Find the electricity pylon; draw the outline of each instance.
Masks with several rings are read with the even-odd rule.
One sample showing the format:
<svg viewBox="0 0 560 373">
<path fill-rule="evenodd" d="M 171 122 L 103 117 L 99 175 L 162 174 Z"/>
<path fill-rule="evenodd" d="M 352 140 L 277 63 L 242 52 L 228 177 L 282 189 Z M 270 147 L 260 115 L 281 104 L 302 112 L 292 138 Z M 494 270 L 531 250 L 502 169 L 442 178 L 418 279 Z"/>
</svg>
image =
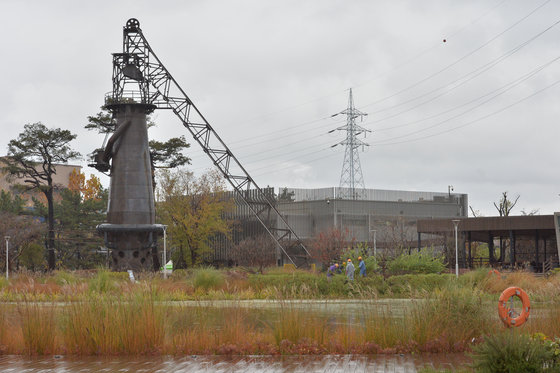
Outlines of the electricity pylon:
<svg viewBox="0 0 560 373">
<path fill-rule="evenodd" d="M 364 193 L 365 187 L 360 162 L 358 149 L 370 145 L 357 138 L 361 134 L 366 134 L 371 131 L 362 127 L 355 122 L 357 118 L 363 119 L 367 114 L 355 109 L 353 100 L 352 89 L 350 89 L 348 105 L 347 109 L 333 115 L 332 117 L 342 114 L 347 116 L 347 124 L 330 131 L 341 130 L 346 130 L 346 138 L 337 144 L 332 145 L 332 147 L 339 145 L 345 145 L 345 153 L 340 182 L 340 190 L 338 198 L 355 200 L 365 198 Z"/>
</svg>

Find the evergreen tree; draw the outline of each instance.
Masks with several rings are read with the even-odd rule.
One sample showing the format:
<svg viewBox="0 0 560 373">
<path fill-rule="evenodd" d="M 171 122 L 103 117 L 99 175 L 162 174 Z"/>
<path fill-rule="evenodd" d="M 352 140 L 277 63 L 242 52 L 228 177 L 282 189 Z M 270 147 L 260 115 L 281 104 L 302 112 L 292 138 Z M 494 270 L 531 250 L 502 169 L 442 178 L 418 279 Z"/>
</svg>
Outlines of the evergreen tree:
<svg viewBox="0 0 560 373">
<path fill-rule="evenodd" d="M 31 124 L 26 124 L 23 132 L 19 134 L 18 138 L 10 141 L 8 145 L 8 155 L 5 159 L 6 165 L 3 170 L 12 177 L 21 180 L 26 190 L 38 190 L 44 194 L 47 202 L 47 221 L 48 225 L 47 240 L 47 257 L 49 270 L 55 270 L 55 257 L 54 204 L 53 192 L 55 187 L 53 177 L 56 173 L 56 164 L 62 164 L 79 157 L 80 153 L 72 150 L 69 143 L 77 137 L 69 131 L 56 128 L 50 129 L 39 122 Z"/>
</svg>

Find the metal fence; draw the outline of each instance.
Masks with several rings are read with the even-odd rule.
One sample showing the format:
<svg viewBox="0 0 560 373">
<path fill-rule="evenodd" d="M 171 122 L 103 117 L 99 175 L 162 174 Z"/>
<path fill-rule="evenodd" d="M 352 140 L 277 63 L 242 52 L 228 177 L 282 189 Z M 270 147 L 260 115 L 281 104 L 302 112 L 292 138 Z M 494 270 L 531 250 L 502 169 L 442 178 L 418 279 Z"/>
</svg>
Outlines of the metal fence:
<svg viewBox="0 0 560 373">
<path fill-rule="evenodd" d="M 354 193 L 357 198 L 352 198 L 355 200 L 378 201 L 413 202 L 418 201 L 447 201 L 460 199 L 467 194 L 436 192 L 412 191 L 392 190 L 370 189 L 360 189 L 358 193 Z M 325 200 L 330 199 L 348 199 L 341 196 L 352 195 L 351 188 L 346 188 L 334 187 L 313 189 L 291 188 L 279 188 L 279 195 L 289 195 L 292 202 Z"/>
<path fill-rule="evenodd" d="M 468 203 L 466 194 L 388 190 L 365 189 L 363 195 L 366 199 L 343 199 L 335 197 L 347 190 L 336 187 L 315 189 L 287 188 L 279 188 L 277 194 L 273 188 L 266 188 L 266 194 L 276 201 L 277 209 L 295 232 L 304 240 L 311 240 L 319 233 L 333 228 L 349 231 L 350 236 L 361 242 L 371 241 L 375 230 L 378 243 L 400 241 L 405 242 L 416 241 L 416 219 L 427 218 L 463 217 L 467 215 Z M 246 204 L 233 192 L 227 196 L 234 198 L 236 208 L 226 216 L 235 221 L 235 227 L 229 240 L 222 236 L 214 242 L 216 260 L 227 261 L 229 248 L 247 237 L 252 237 L 265 233 Z M 277 228 L 285 228 L 278 222 Z"/>
</svg>

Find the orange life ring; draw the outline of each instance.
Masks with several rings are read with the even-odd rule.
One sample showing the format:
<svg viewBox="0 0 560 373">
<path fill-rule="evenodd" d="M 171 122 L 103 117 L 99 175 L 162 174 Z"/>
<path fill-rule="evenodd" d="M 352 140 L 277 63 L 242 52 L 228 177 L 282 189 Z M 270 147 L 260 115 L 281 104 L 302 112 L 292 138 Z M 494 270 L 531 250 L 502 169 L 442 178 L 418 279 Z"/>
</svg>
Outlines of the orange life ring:
<svg viewBox="0 0 560 373">
<path fill-rule="evenodd" d="M 498 276 L 500 276 L 500 272 L 499 271 L 495 269 L 491 269 L 488 273 L 488 275 L 490 275 L 494 274 Z"/>
<path fill-rule="evenodd" d="M 504 323 L 507 327 L 516 326 L 516 327 L 520 326 L 526 322 L 529 316 L 530 310 L 530 303 L 528 295 L 519 287 L 510 287 L 503 291 L 499 299 L 498 309 L 500 318 Z M 522 309 L 520 315 L 515 315 L 517 314 L 512 308 L 508 308 L 507 302 L 512 296 L 516 296 L 521 299 L 522 305 Z"/>
</svg>

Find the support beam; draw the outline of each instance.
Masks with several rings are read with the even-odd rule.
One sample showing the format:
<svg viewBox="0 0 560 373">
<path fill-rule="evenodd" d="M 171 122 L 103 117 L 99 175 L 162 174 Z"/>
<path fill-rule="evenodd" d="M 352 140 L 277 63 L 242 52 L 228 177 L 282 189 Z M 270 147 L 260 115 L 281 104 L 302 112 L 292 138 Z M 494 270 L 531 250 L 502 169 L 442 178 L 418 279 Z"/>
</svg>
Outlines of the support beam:
<svg viewBox="0 0 560 373">
<path fill-rule="evenodd" d="M 500 254 L 499 261 L 503 264 L 505 261 L 505 252 L 503 243 L 504 241 L 502 236 L 500 236 L 499 241 L 500 250 Z"/>
<path fill-rule="evenodd" d="M 539 265 L 538 267 L 539 261 L 539 232 L 536 228 L 535 233 L 535 266 L 538 271 Z"/>
<path fill-rule="evenodd" d="M 544 243 L 543 248 L 543 253 L 544 259 L 543 257 L 543 262 L 546 262 L 547 258 L 547 250 L 546 252 L 547 246 L 547 241 L 545 237 L 543 241 L 543 245 Z"/>
<path fill-rule="evenodd" d="M 516 258 L 515 255 L 515 240 L 514 231 L 512 230 L 509 231 L 510 245 L 510 264 L 512 268 L 512 270 L 515 265 Z"/>
<path fill-rule="evenodd" d="M 463 232 L 461 232 L 461 236 L 462 258 L 462 266 L 463 268 L 467 268 L 467 238 L 465 233 Z"/>
<path fill-rule="evenodd" d="M 495 260 L 494 255 L 494 238 L 491 232 L 489 232 L 488 242 L 489 256 L 489 262 L 491 266 L 492 266 Z"/>
<path fill-rule="evenodd" d="M 468 235 L 468 267 L 471 268 L 472 268 L 473 264 L 472 259 L 472 246 L 471 233 L 469 230 Z"/>
</svg>

